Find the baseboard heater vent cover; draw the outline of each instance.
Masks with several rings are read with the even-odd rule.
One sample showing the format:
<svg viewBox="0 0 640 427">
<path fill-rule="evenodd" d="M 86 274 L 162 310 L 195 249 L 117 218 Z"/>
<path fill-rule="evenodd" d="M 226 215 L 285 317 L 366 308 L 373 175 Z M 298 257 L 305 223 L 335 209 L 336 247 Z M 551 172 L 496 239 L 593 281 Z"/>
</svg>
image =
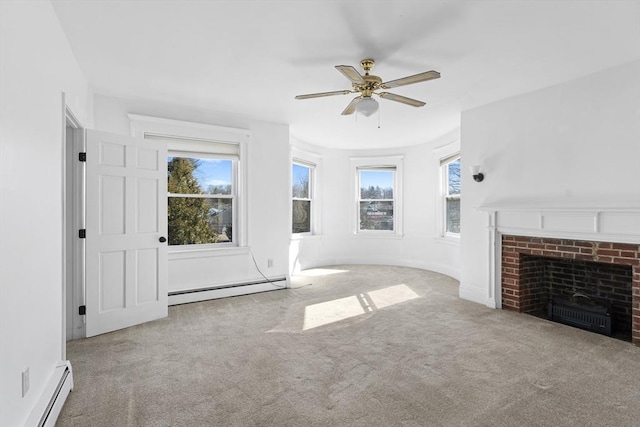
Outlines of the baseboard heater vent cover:
<svg viewBox="0 0 640 427">
<path fill-rule="evenodd" d="M 70 362 L 64 361 L 61 365 L 57 366 L 39 401 L 35 405 L 25 426 L 54 427 L 67 397 L 73 388 L 73 377 Z"/>
<path fill-rule="evenodd" d="M 286 288 L 286 277 L 281 277 L 268 280 L 264 280 L 238 283 L 194 289 L 185 290 L 181 291 L 169 292 L 169 297 L 174 296 L 195 293 L 211 291 L 233 288 L 255 285 L 264 284 L 271 284 L 278 288 Z"/>
<path fill-rule="evenodd" d="M 207 287 L 201 288 L 170 292 L 168 295 L 169 299 L 169 305 L 175 305 L 221 298 L 250 294 L 254 293 L 278 290 L 287 288 L 287 281 L 286 277 L 280 277 L 267 280 L 259 280 Z"/>
</svg>

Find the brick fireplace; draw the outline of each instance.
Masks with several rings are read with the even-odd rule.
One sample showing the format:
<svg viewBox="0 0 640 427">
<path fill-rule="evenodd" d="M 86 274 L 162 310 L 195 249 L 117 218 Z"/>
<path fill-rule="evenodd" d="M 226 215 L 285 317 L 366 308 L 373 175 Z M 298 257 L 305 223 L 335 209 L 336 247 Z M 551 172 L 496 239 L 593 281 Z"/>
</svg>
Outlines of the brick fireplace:
<svg viewBox="0 0 640 427">
<path fill-rule="evenodd" d="M 610 303 L 612 313 L 619 335 L 631 341 L 636 345 L 640 345 L 640 244 L 618 243 L 523 236 L 503 234 L 501 240 L 501 294 L 502 308 L 530 314 L 543 313 L 547 303 L 551 297 L 559 294 L 566 295 L 578 294 Z"/>
</svg>

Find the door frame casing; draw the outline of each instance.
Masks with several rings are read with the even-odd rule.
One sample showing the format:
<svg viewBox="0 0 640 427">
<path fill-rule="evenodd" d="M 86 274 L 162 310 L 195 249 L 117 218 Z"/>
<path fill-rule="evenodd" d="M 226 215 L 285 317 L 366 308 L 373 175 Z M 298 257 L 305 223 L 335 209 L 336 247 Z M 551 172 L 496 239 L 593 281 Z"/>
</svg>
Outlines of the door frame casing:
<svg viewBox="0 0 640 427">
<path fill-rule="evenodd" d="M 84 318 L 79 315 L 78 307 L 84 304 L 84 241 L 78 238 L 77 230 L 84 228 L 84 164 L 78 161 L 77 153 L 84 151 L 84 134 L 85 128 L 67 104 L 63 92 L 62 162 L 62 279 L 62 360 L 66 360 L 66 341 L 85 337 Z M 67 325 L 70 319 L 72 325 Z"/>
</svg>

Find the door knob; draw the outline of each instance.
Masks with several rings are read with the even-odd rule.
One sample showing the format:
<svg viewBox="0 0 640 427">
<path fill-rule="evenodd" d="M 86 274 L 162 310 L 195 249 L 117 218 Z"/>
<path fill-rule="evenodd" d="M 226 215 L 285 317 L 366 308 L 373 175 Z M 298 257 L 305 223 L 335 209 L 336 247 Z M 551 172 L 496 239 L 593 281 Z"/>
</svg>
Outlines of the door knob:
<svg viewBox="0 0 640 427">
<path fill-rule="evenodd" d="M 167 241 L 167 239 L 163 236 L 159 238 L 159 242 L 163 243 Z"/>
</svg>

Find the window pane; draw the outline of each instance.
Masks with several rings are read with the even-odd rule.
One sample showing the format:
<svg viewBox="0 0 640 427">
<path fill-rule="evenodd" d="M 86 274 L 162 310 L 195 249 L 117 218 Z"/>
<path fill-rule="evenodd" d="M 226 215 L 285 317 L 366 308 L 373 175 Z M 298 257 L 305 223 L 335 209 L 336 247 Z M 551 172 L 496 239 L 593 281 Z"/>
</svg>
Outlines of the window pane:
<svg viewBox="0 0 640 427">
<path fill-rule="evenodd" d="M 233 161 L 228 159 L 195 158 L 177 157 L 170 156 L 168 159 L 168 192 L 174 194 L 220 194 L 231 195 L 233 191 L 232 188 L 232 167 Z"/>
<path fill-rule="evenodd" d="M 448 175 L 447 173 L 448 179 L 448 194 L 452 195 L 456 194 L 460 194 L 460 159 L 455 160 L 455 161 L 448 163 L 447 167 Z"/>
<path fill-rule="evenodd" d="M 292 232 L 295 233 L 301 233 L 310 232 L 311 202 L 303 200 L 293 200 L 293 212 L 292 219 L 293 217 Z"/>
<path fill-rule="evenodd" d="M 371 202 L 360 202 L 360 230 L 389 230 L 393 231 L 394 227 L 393 210 L 393 201 L 373 201 Z"/>
<path fill-rule="evenodd" d="M 210 227 L 216 235 L 217 243 L 228 242 L 232 242 L 233 212 L 233 207 L 232 200 L 227 198 L 222 199 L 207 199 L 210 203 L 211 207 L 208 212 L 209 219 L 208 220 Z"/>
<path fill-rule="evenodd" d="M 453 233 L 460 234 L 460 199 L 446 199 L 446 232 Z"/>
<path fill-rule="evenodd" d="M 394 175 L 394 171 L 374 171 L 362 170 L 359 172 L 360 182 L 360 199 L 393 199 Z"/>
<path fill-rule="evenodd" d="M 297 198 L 310 198 L 310 193 L 309 189 L 310 181 L 310 168 L 297 164 L 292 164 L 292 197 Z"/>
<path fill-rule="evenodd" d="M 170 245 L 182 245 L 232 242 L 232 221 L 233 217 L 232 200 L 227 198 L 221 199 L 213 199 L 189 197 L 168 197 L 168 240 Z"/>
</svg>

